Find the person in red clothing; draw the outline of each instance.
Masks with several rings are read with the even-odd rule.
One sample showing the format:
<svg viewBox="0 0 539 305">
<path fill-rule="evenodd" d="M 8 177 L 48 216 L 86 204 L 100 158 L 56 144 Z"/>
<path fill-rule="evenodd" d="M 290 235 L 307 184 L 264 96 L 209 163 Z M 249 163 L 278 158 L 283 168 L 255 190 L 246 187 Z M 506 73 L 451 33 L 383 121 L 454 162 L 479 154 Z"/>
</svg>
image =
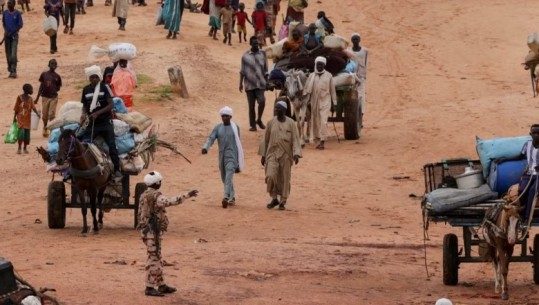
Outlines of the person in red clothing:
<svg viewBox="0 0 539 305">
<path fill-rule="evenodd" d="M 252 22 L 255 31 L 255 35 L 259 41 L 260 46 L 264 46 L 267 44 L 265 43 L 266 29 L 268 28 L 267 19 L 267 14 L 264 8 L 264 5 L 262 1 L 257 1 L 256 8 L 252 15 Z"/>
<path fill-rule="evenodd" d="M 239 37 L 239 41 L 241 44 L 242 40 L 242 32 L 243 34 L 243 39 L 245 43 L 247 41 L 246 36 L 247 31 L 246 28 L 246 21 L 253 25 L 248 16 L 244 11 L 245 7 L 245 3 L 240 3 L 239 6 L 239 11 L 235 13 L 235 16 L 237 24 L 237 29 Z"/>
</svg>

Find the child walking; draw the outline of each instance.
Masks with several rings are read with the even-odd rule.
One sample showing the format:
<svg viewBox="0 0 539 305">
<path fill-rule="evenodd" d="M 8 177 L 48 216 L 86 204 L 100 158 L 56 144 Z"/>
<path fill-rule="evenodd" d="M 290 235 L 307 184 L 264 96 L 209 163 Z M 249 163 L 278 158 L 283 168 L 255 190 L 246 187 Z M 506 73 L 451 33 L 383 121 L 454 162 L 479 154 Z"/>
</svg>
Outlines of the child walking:
<svg viewBox="0 0 539 305">
<path fill-rule="evenodd" d="M 246 28 L 246 21 L 250 23 L 252 26 L 252 23 L 249 18 L 247 13 L 245 12 L 244 11 L 245 7 L 245 3 L 240 3 L 239 6 L 239 11 L 235 13 L 235 19 L 237 23 L 237 28 L 240 44 L 242 41 L 242 32 L 243 34 L 243 41 L 245 42 L 247 41 L 246 36 L 247 31 Z"/>
<path fill-rule="evenodd" d="M 27 146 L 29 145 L 30 141 L 31 115 L 31 111 L 33 111 L 39 116 L 40 116 L 35 107 L 35 105 L 31 96 L 33 93 L 33 87 L 29 84 L 23 84 L 23 94 L 18 96 L 14 108 L 14 122 L 17 121 L 19 130 L 18 133 L 18 147 L 17 154 L 21 154 L 22 151 L 26 154 L 28 154 Z M 23 150 L 21 151 L 21 147 L 24 142 Z"/>
<path fill-rule="evenodd" d="M 219 18 L 221 22 L 224 36 L 223 43 L 227 43 L 228 40 L 228 45 L 231 45 L 231 38 L 232 26 L 233 14 L 234 12 L 230 4 L 230 0 L 225 1 L 225 7 L 224 7 L 220 10 L 220 14 Z"/>
<path fill-rule="evenodd" d="M 255 32 L 255 36 L 256 36 L 259 42 L 260 46 L 266 46 L 265 40 L 267 25 L 267 14 L 264 8 L 264 5 L 262 1 L 257 1 L 256 10 L 252 14 L 252 23 L 254 27 Z"/>
</svg>

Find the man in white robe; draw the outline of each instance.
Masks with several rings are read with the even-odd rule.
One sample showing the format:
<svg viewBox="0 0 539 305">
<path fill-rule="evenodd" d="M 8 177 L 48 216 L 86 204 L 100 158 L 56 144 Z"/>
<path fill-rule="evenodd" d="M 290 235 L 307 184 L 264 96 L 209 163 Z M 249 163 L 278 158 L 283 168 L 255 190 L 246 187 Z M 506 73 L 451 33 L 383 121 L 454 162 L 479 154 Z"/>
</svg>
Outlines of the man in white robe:
<svg viewBox="0 0 539 305">
<path fill-rule="evenodd" d="M 357 89 L 360 109 L 359 110 L 359 118 L 362 123 L 362 116 L 364 115 L 366 107 L 365 88 L 367 69 L 367 63 L 368 49 L 360 45 L 361 39 L 359 33 L 354 33 L 351 37 L 352 46 L 348 50 L 353 56 L 351 59 L 355 61 L 357 65 L 356 73 L 358 84 Z M 361 128 L 358 130 L 361 131 Z"/>
<path fill-rule="evenodd" d="M 324 149 L 324 144 L 329 135 L 327 124 L 332 104 L 336 104 L 337 100 L 332 74 L 325 70 L 326 60 L 324 57 L 317 57 L 315 60 L 315 71 L 310 74 L 303 94 L 310 94 L 311 118 L 310 143 L 314 143 L 315 138 L 321 142 L 315 148 L 322 150 Z"/>
<path fill-rule="evenodd" d="M 235 205 L 235 193 L 233 183 L 233 175 L 243 170 L 244 166 L 244 156 L 240 138 L 239 127 L 233 122 L 231 120 L 233 112 L 231 108 L 227 106 L 220 110 L 220 113 L 223 123 L 217 124 L 212 131 L 202 149 L 202 154 L 206 154 L 217 138 L 219 150 L 219 167 L 222 181 L 224 185 L 224 195 L 222 201 L 222 207 L 225 208 Z"/>
</svg>

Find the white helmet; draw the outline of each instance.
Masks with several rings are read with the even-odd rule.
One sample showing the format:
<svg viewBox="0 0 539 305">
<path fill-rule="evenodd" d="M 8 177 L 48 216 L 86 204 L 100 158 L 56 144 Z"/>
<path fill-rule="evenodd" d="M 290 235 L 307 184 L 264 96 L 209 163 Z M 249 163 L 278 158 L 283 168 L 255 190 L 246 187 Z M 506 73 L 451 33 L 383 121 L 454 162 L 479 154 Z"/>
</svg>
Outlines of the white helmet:
<svg viewBox="0 0 539 305">
<path fill-rule="evenodd" d="M 156 171 L 153 171 L 149 173 L 144 177 L 144 182 L 147 186 L 151 186 L 155 184 L 160 184 L 162 180 L 162 177 L 160 173 Z"/>
<path fill-rule="evenodd" d="M 445 298 L 441 298 L 436 301 L 435 305 L 453 305 L 453 304 L 449 299 Z"/>
</svg>

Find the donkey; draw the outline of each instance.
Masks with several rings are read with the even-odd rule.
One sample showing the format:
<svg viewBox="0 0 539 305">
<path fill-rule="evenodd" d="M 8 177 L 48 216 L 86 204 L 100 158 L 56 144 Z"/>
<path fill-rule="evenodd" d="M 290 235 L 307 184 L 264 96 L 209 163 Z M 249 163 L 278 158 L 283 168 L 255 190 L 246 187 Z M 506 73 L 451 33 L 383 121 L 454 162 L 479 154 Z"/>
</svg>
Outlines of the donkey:
<svg viewBox="0 0 539 305">
<path fill-rule="evenodd" d="M 88 146 L 83 145 L 77 138 L 75 131 L 67 129 L 62 129 L 61 134 L 58 141 L 59 145 L 59 150 L 56 159 L 57 164 L 60 165 L 67 161 L 70 163 L 70 169 L 73 180 L 76 186 L 81 205 L 81 210 L 83 218 L 83 228 L 81 233 L 85 235 L 88 231 L 86 215 L 87 215 L 87 205 L 84 193 L 88 194 L 90 201 L 90 207 L 93 219 L 93 230 L 96 235 L 103 224 L 103 212 L 102 205 L 105 189 L 111 178 L 112 166 L 101 166 L 96 159 Z M 99 219 L 96 218 L 96 198 L 99 209 Z"/>
<path fill-rule="evenodd" d="M 513 253 L 514 246 L 517 241 L 521 218 L 519 214 L 523 207 L 507 204 L 503 205 L 501 204 L 491 208 L 487 211 L 482 225 L 483 235 L 488 245 L 488 250 L 489 260 L 492 260 L 495 274 L 495 293 L 502 293 L 502 299 L 505 300 L 509 299 L 508 292 L 507 278 L 509 263 Z"/>
<path fill-rule="evenodd" d="M 308 76 L 303 71 L 294 69 L 283 73 L 286 77 L 285 86 L 284 84 L 286 95 L 293 105 L 294 113 L 296 118 L 298 131 L 300 136 L 300 142 L 303 148 L 305 144 L 310 127 L 310 112 L 308 108 L 309 104 L 310 94 L 304 95 L 303 92 Z M 305 131 L 303 127 L 305 122 L 307 122 L 307 130 Z"/>
</svg>

